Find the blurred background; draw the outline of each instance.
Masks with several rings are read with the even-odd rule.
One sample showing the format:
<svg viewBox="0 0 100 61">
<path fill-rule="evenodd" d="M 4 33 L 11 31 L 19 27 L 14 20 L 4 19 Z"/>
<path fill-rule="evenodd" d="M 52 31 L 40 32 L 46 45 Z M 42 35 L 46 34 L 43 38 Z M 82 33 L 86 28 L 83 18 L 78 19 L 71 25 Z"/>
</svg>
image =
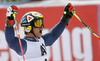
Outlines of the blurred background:
<svg viewBox="0 0 100 61">
<path fill-rule="evenodd" d="M 18 13 L 16 17 L 18 23 L 19 31 L 21 38 L 24 38 L 25 35 L 20 25 L 20 21 L 22 17 L 26 12 L 33 11 L 37 11 L 44 15 L 44 25 L 45 27 L 43 31 L 43 34 L 50 32 L 51 28 L 59 22 L 61 17 L 62 17 L 63 12 L 63 8 L 69 3 L 72 3 L 76 10 L 76 14 L 95 32 L 99 37 L 100 35 L 100 0 L 67 0 L 0 0 L 0 61 L 19 61 L 19 60 L 16 54 L 13 50 L 9 48 L 7 43 L 6 42 L 5 35 L 5 31 L 6 13 L 6 8 L 10 6 L 11 5 L 15 5 L 19 7 Z M 51 61 L 100 61 L 100 42 L 97 37 L 96 37 L 80 22 L 78 20 L 75 16 L 73 16 L 69 23 L 69 25 L 67 26 L 62 34 L 52 46 L 48 47 L 47 48 L 48 56 L 48 60 Z M 15 35 L 17 36 L 17 34 L 15 31 Z"/>
<path fill-rule="evenodd" d="M 26 1 L 30 2 L 35 1 L 100 1 L 100 0 L 0 0 L 0 2 L 19 2 Z"/>
<path fill-rule="evenodd" d="M 0 2 L 18 2 L 27 1 L 31 1 L 29 2 L 34 1 L 100 1 L 100 0 L 0 0 Z"/>
</svg>

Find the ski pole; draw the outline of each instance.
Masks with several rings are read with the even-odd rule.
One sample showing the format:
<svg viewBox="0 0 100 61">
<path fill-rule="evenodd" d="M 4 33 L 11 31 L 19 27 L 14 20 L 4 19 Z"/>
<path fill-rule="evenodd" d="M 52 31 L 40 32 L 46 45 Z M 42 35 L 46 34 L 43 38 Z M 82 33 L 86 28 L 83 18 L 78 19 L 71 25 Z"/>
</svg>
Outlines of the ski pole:
<svg viewBox="0 0 100 61">
<path fill-rule="evenodd" d="M 13 15 L 14 19 L 17 32 L 19 40 L 21 50 L 23 58 L 23 61 L 25 61 L 23 50 L 21 41 L 20 36 L 18 29 L 17 23 L 15 15 L 15 13 L 13 13 Z"/>
<path fill-rule="evenodd" d="M 94 36 L 96 36 L 100 41 L 100 37 L 93 32 L 91 28 L 84 23 L 76 14 L 75 12 L 72 12 L 75 17 L 81 22 L 91 31 Z"/>
</svg>

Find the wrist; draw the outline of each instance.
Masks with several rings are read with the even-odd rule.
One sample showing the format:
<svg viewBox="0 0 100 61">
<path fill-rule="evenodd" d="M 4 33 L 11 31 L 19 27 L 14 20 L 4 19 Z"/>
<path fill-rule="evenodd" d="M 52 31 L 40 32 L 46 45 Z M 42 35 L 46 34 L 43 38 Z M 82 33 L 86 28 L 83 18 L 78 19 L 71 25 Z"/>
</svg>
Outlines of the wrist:
<svg viewBox="0 0 100 61">
<path fill-rule="evenodd" d="M 69 23 L 70 19 L 68 16 L 63 15 L 61 19 L 61 21 L 66 22 L 66 27 Z"/>
<path fill-rule="evenodd" d="M 14 20 L 11 20 L 7 19 L 6 22 L 5 26 L 8 27 L 12 27 L 14 24 Z"/>
</svg>

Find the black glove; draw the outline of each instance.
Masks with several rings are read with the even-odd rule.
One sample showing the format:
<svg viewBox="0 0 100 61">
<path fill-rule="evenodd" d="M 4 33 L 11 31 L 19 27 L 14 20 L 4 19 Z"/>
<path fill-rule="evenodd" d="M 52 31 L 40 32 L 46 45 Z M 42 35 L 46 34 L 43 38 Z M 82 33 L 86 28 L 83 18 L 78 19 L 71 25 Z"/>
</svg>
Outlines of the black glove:
<svg viewBox="0 0 100 61">
<path fill-rule="evenodd" d="M 66 23 L 67 26 L 69 22 L 69 21 L 73 15 L 72 12 L 75 12 L 75 10 L 73 6 L 72 7 L 71 3 L 68 3 L 66 7 L 65 5 L 63 16 L 62 15 L 61 21 L 67 22 Z"/>
<path fill-rule="evenodd" d="M 13 15 L 14 13 L 17 14 L 18 10 L 17 6 L 13 5 L 11 7 L 10 5 L 7 9 L 6 18 L 6 26 L 8 27 L 13 26 L 14 22 L 14 18 Z"/>
</svg>

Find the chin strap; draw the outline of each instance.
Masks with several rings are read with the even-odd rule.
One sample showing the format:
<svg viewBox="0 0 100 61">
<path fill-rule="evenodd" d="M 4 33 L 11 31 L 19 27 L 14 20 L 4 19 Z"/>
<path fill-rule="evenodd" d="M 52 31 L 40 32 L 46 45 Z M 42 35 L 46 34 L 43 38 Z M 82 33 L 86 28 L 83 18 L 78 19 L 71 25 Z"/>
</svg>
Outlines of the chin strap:
<svg viewBox="0 0 100 61">
<path fill-rule="evenodd" d="M 30 32 L 31 33 L 36 37 L 36 36 L 33 31 L 33 26 L 31 26 L 32 28 Z"/>
</svg>

